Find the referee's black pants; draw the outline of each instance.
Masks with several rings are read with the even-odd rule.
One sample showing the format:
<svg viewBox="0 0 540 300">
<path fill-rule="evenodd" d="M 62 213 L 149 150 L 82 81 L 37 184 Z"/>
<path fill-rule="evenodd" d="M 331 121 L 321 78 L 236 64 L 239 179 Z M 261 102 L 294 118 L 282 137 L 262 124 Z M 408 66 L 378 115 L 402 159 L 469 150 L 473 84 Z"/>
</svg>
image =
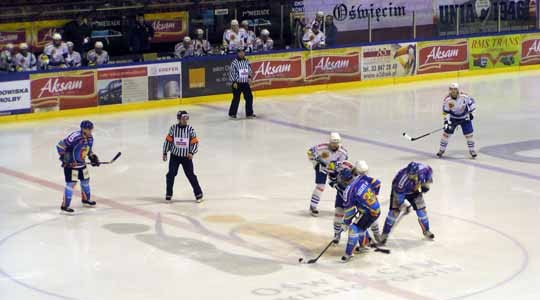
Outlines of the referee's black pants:
<svg viewBox="0 0 540 300">
<path fill-rule="evenodd" d="M 190 183 L 193 189 L 194 195 L 197 197 L 202 196 L 202 191 L 198 181 L 197 177 L 194 173 L 194 168 L 192 160 L 185 157 L 181 157 L 171 154 L 169 162 L 169 170 L 166 176 L 166 196 L 173 196 L 173 188 L 176 176 L 178 172 L 179 166 L 182 165 L 184 172 Z"/>
<path fill-rule="evenodd" d="M 240 100 L 240 96 L 243 92 L 246 107 L 245 112 L 248 117 L 253 115 L 253 98 L 251 89 L 249 83 L 237 83 L 238 86 L 235 90 L 234 86 L 232 89 L 233 97 L 230 107 L 229 112 L 229 116 L 236 116 L 238 109 Z"/>
</svg>

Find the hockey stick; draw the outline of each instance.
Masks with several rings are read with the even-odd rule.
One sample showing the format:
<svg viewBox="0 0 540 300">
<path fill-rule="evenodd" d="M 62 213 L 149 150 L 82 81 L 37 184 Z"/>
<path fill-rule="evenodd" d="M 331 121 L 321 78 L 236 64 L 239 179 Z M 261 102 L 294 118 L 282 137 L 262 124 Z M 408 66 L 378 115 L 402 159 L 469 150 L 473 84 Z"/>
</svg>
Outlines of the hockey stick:
<svg viewBox="0 0 540 300">
<path fill-rule="evenodd" d="M 109 161 L 103 162 L 99 162 L 100 166 L 102 164 L 111 164 L 115 162 L 121 155 L 121 152 L 119 152 Z"/>
<path fill-rule="evenodd" d="M 421 135 L 417 137 L 412 137 L 410 136 L 405 132 L 402 133 L 403 137 L 404 137 L 410 141 L 414 141 L 422 138 L 432 134 L 440 131 L 444 129 L 444 127 L 442 127 L 425 134 Z"/>
<path fill-rule="evenodd" d="M 315 258 L 311 259 L 306 262 L 305 263 L 308 264 L 312 264 L 316 262 L 332 245 L 333 243 L 334 245 L 334 241 L 333 238 L 330 242 L 319 255 Z M 299 264 L 300 263 L 304 263 L 304 259 L 302 257 L 298 259 Z"/>
</svg>

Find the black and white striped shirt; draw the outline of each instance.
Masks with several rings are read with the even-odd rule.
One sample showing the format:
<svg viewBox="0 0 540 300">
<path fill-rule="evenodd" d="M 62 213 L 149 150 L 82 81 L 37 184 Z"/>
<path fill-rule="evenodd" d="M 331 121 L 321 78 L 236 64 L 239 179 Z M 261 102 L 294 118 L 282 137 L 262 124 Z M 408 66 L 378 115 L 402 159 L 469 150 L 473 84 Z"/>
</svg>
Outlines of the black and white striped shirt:
<svg viewBox="0 0 540 300">
<path fill-rule="evenodd" d="M 248 83 L 250 78 L 252 77 L 252 69 L 250 64 L 248 60 L 244 58 L 245 59 L 240 59 L 237 57 L 232 61 L 229 74 L 230 75 L 230 79 L 233 83 L 237 82 L 238 83 Z"/>
<path fill-rule="evenodd" d="M 189 125 L 183 126 L 176 124 L 172 125 L 166 138 L 163 147 L 163 154 L 165 154 L 169 151 L 171 151 L 171 154 L 177 156 L 182 157 L 186 157 L 189 153 L 193 154 L 197 153 L 198 149 L 199 142 L 194 129 Z"/>
</svg>

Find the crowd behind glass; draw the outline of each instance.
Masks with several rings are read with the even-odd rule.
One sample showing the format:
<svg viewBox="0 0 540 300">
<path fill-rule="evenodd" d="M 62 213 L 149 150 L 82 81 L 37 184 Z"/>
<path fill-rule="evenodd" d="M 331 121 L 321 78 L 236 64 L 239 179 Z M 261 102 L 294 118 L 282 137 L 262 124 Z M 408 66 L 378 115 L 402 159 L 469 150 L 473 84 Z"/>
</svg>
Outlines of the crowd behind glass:
<svg viewBox="0 0 540 300">
<path fill-rule="evenodd" d="M 28 43 L 22 43 L 18 45 L 6 44 L 0 53 L 0 72 L 17 72 L 58 69 L 86 66 L 94 67 L 109 64 L 109 56 L 102 41 L 90 42 L 91 29 L 88 24 L 88 20 L 83 16 L 78 16 L 76 20 L 66 24 L 61 33 L 54 33 L 51 41 L 46 45 L 41 53 L 34 53 Z M 195 28 L 192 37 L 186 36 L 174 46 L 173 53 L 174 58 L 184 58 L 192 56 L 199 56 L 235 53 L 239 48 L 243 49 L 248 53 L 264 52 L 274 50 L 274 43 L 271 33 L 268 28 L 257 28 L 258 34 L 249 28 L 249 23 L 246 19 L 240 22 L 235 19 L 230 22 L 230 28 L 224 29 L 222 43 L 218 45 L 213 45 L 204 37 L 208 33 L 202 28 Z M 317 49 L 332 45 L 337 31 L 331 16 L 324 16 L 324 12 L 318 11 L 312 21 L 306 22 L 303 18 L 296 21 L 291 43 L 294 48 Z M 142 53 L 150 49 L 150 43 L 154 35 L 154 31 L 151 25 L 145 21 L 143 15 L 137 15 L 135 24 L 131 28 L 128 35 L 129 49 L 132 53 Z"/>
</svg>

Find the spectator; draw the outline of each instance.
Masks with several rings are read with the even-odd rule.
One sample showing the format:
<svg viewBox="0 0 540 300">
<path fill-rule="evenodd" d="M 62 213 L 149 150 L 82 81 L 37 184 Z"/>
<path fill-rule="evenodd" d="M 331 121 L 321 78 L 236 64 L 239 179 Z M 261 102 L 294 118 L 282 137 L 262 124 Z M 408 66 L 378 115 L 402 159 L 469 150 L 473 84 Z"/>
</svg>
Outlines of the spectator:
<svg viewBox="0 0 540 300">
<path fill-rule="evenodd" d="M 44 52 L 48 57 L 48 69 L 62 68 L 66 67 L 65 63 L 65 59 L 68 54 L 67 46 L 62 40 L 62 36 L 58 33 L 53 33 L 53 41 L 45 46 Z"/>
<path fill-rule="evenodd" d="M 37 61 L 35 56 L 33 53 L 29 52 L 29 47 L 27 43 L 21 43 L 19 46 L 19 50 L 20 52 L 15 55 L 15 59 L 16 69 L 18 72 L 31 71 L 35 71 L 37 68 Z"/>
<path fill-rule="evenodd" d="M 338 31 L 337 27 L 336 26 L 333 21 L 333 16 L 327 14 L 325 24 L 325 29 L 324 33 L 326 37 L 326 44 L 330 46 L 332 46 L 336 44 L 336 39 Z"/>
<path fill-rule="evenodd" d="M 128 35 L 129 39 L 129 50 L 133 53 L 141 54 L 146 51 L 150 48 L 150 42 L 154 35 L 154 29 L 152 26 L 145 22 L 144 16 L 145 15 L 141 14 L 136 17 L 136 23 L 132 26 Z"/>
<path fill-rule="evenodd" d="M 107 51 L 103 50 L 103 44 L 101 41 L 97 41 L 96 43 L 95 41 L 94 49 L 90 50 L 87 54 L 88 67 L 89 66 L 98 66 L 108 64 L 109 58 Z"/>
<path fill-rule="evenodd" d="M 301 17 L 296 17 L 294 20 L 293 45 L 291 45 L 295 48 L 303 48 L 303 39 L 304 35 L 307 30 L 305 20 L 305 18 Z"/>
<path fill-rule="evenodd" d="M 74 52 L 82 53 L 88 48 L 84 47 L 90 42 L 90 38 L 92 30 L 87 18 L 81 15 L 78 15 L 76 20 L 74 20 L 66 24 L 64 27 L 63 35 L 65 40 L 73 42 L 74 46 Z"/>
<path fill-rule="evenodd" d="M 244 41 L 242 35 L 241 35 L 238 21 L 234 19 L 231 22 L 231 28 L 226 30 L 223 35 L 223 47 L 226 53 L 236 53 L 238 49 L 243 49 L 245 45 L 244 46 Z"/>
<path fill-rule="evenodd" d="M 185 36 L 187 37 L 184 37 L 183 41 L 179 43 L 175 46 L 175 58 L 183 58 L 194 55 L 194 49 L 191 38 L 189 36 Z"/>
<path fill-rule="evenodd" d="M 211 45 L 208 40 L 204 39 L 204 33 L 203 29 L 197 29 L 196 32 L 196 38 L 194 41 L 194 47 L 195 55 L 199 56 L 203 56 L 209 54 L 211 50 Z"/>
<path fill-rule="evenodd" d="M 271 39 L 269 35 L 270 35 L 269 31 L 267 29 L 263 29 L 262 31 L 261 29 L 260 37 L 258 37 L 255 41 L 255 50 L 256 52 L 265 51 L 269 51 L 273 49 L 273 40 Z"/>
<path fill-rule="evenodd" d="M 310 30 L 307 30 L 303 38 L 304 46 L 305 48 L 310 50 L 314 49 L 323 48 L 325 47 L 325 37 L 324 33 L 319 30 L 320 26 L 319 24 L 315 22 Z"/>
<path fill-rule="evenodd" d="M 82 59 L 80 53 L 74 50 L 74 43 L 70 41 L 69 40 L 66 44 L 68 49 L 68 55 L 66 58 L 66 64 L 70 67 L 80 67 L 82 64 Z"/>
<path fill-rule="evenodd" d="M 246 52 L 251 52 L 253 51 L 254 43 L 256 39 L 256 35 L 253 31 L 249 30 L 249 21 L 244 19 L 241 23 L 240 33 L 243 38 L 244 44 L 244 48 Z"/>
<path fill-rule="evenodd" d="M 5 45 L 4 49 L 0 54 L 0 72 L 14 72 L 15 70 L 14 53 L 15 55 L 14 49 L 14 45 L 10 43 L 6 44 L 8 45 Z"/>
</svg>

